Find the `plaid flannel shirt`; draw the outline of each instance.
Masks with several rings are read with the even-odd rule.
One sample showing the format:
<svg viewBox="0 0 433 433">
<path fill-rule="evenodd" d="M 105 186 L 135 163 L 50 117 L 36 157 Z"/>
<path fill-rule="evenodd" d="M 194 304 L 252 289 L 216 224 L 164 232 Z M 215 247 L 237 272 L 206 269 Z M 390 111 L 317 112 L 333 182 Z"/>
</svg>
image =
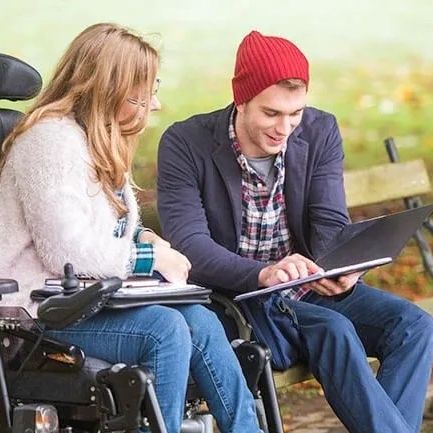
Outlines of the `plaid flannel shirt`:
<svg viewBox="0 0 433 433">
<path fill-rule="evenodd" d="M 274 166 L 277 170 L 276 179 L 270 194 L 264 180 L 248 163 L 246 157 L 242 154 L 240 146 L 236 136 L 234 125 L 235 110 L 232 111 L 229 124 L 229 137 L 238 162 L 241 168 L 242 178 L 242 190 L 241 194 L 242 204 L 242 225 L 240 239 L 237 252 L 240 256 L 264 262 L 275 263 L 291 253 L 292 243 L 288 225 L 284 191 L 285 167 L 285 146 L 275 159 Z M 309 289 L 294 287 L 284 291 L 283 294 L 293 299 L 298 300 L 307 293 Z"/>
<path fill-rule="evenodd" d="M 130 270 L 132 274 L 152 275 L 154 268 L 154 249 L 152 243 L 143 243 L 139 242 L 140 232 L 148 230 L 140 225 L 135 230 L 131 247 L 130 266 Z M 127 214 L 118 219 L 113 235 L 119 238 L 124 236 L 127 223 Z M 124 194 L 123 190 L 116 191 L 116 195 L 121 199 L 124 200 Z"/>
</svg>

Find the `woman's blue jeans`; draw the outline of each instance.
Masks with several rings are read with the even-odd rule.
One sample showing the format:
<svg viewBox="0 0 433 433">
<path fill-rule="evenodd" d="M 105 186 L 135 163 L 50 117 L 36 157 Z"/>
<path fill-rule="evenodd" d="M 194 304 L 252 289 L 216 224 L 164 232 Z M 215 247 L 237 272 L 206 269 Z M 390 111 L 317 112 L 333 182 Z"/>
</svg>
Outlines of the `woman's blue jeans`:
<svg viewBox="0 0 433 433">
<path fill-rule="evenodd" d="M 169 433 L 179 433 L 184 412 L 186 390 L 188 377 L 190 372 L 206 401 L 222 433 L 255 433 L 260 431 L 258 425 L 253 397 L 248 388 L 239 363 L 226 337 L 223 327 L 214 313 L 201 305 L 194 305 L 170 307 L 156 305 L 120 310 L 104 310 L 81 324 L 61 331 L 50 331 L 50 335 L 81 347 L 87 355 L 105 360 L 111 363 L 122 362 L 131 365 L 139 365 L 147 367 L 155 373 L 155 386 L 162 413 Z"/>
</svg>

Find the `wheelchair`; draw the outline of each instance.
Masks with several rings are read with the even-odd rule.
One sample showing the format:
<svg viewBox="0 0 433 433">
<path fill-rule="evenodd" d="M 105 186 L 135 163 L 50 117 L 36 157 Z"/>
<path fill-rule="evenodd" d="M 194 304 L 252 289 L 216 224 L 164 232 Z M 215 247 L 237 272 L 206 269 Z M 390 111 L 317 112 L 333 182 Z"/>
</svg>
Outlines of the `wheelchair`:
<svg viewBox="0 0 433 433">
<path fill-rule="evenodd" d="M 1 297 L 18 290 L 18 283 L 12 280 L 0 280 L 0 433 L 57 433 L 138 432 L 140 428 L 146 427 L 153 433 L 165 433 L 166 429 L 154 390 L 152 373 L 144 368 L 120 364 L 112 365 L 103 360 L 87 357 L 79 347 L 68 345 L 46 336 L 44 332 L 45 326 L 59 329 L 97 313 L 105 305 L 111 294 L 120 287 L 121 281 L 116 278 L 110 278 L 71 295 L 69 284 L 62 293 L 50 297 L 40 305 L 39 320 L 33 320 L 22 307 L 1 307 Z M 240 310 L 227 298 L 214 293 L 211 306 L 223 320 L 223 324 L 244 372 L 248 385 L 256 400 L 259 423 L 264 433 L 283 433 L 282 424 L 270 365 L 271 354 L 267 348 L 250 341 L 251 331 Z M 33 98 L 40 90 L 43 81 L 37 71 L 27 64 L 13 57 L 0 54 L 0 98 L 14 101 Z M 190 378 L 186 399 L 185 418 L 182 424 L 182 433 L 213 433 L 212 417 L 203 406 L 203 400 L 196 386 Z M 22 115 L 18 111 L 0 108 L 0 144 L 8 134 Z M 64 280 L 71 278 L 69 268 Z"/>
<path fill-rule="evenodd" d="M 111 432 L 115 431 L 135 432 L 142 426 L 149 427 L 154 433 L 165 433 L 166 431 L 153 386 L 151 372 L 143 368 L 120 364 L 112 365 L 102 360 L 86 357 L 78 347 L 65 344 L 45 336 L 44 331 L 46 325 L 52 328 L 60 328 L 87 318 L 99 311 L 113 292 L 122 286 L 121 280 L 112 278 L 91 286 L 90 290 L 76 291 L 76 296 L 68 295 L 53 296 L 44 303 L 45 313 L 42 319 L 35 321 L 20 307 L 0 307 L 0 336 L 1 340 L 0 381 L 1 390 L 0 403 L 0 431 L 6 433 L 82 433 Z M 14 280 L 0 280 L 0 295 L 6 295 L 19 289 Z M 59 418 L 68 422 L 59 431 Z"/>
</svg>

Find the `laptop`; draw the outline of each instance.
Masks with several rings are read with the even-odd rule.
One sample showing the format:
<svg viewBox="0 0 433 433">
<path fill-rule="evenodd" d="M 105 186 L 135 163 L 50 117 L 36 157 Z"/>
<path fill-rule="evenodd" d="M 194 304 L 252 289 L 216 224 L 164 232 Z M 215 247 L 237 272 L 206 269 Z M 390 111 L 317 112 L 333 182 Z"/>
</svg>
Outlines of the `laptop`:
<svg viewBox="0 0 433 433">
<path fill-rule="evenodd" d="M 241 294 L 233 299 L 238 301 L 311 282 L 323 278 L 335 278 L 342 275 L 365 270 L 389 263 L 397 257 L 403 247 L 425 220 L 433 211 L 433 204 L 415 208 L 346 225 L 328 245 L 325 253 L 316 260 L 317 264 L 324 269 L 324 272 L 314 274 L 302 279 L 293 280 L 270 287 Z"/>
</svg>

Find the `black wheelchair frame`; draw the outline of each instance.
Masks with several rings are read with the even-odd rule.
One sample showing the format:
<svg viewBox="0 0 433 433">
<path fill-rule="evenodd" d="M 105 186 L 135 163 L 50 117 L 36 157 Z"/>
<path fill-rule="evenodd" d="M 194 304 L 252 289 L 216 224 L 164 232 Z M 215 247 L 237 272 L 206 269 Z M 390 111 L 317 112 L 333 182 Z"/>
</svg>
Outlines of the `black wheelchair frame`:
<svg viewBox="0 0 433 433">
<path fill-rule="evenodd" d="M 153 386 L 153 377 L 150 371 L 140 367 L 121 364 L 111 365 L 101 360 L 86 357 L 79 347 L 67 345 L 44 335 L 45 323 L 50 323 L 51 327 L 58 328 L 63 327 L 64 317 L 72 318 L 69 323 L 84 320 L 101 309 L 109 298 L 107 294 L 119 288 L 121 284 L 118 279 L 111 279 L 94 285 L 94 290 L 84 290 L 76 294 L 81 302 L 69 302 L 68 296 L 56 295 L 40 305 L 46 307 L 39 323 L 33 320 L 23 308 L 0 307 L 0 313 L 6 313 L 0 320 L 1 355 L 0 362 L 0 431 L 6 433 L 24 433 L 32 430 L 35 421 L 28 417 L 43 417 L 36 409 L 35 404 L 44 410 L 50 410 L 49 404 L 55 406 L 55 411 L 61 419 L 67 420 L 68 425 L 64 425 L 63 431 L 67 433 L 92 431 L 111 432 L 118 431 L 137 432 L 140 427 L 147 426 L 155 433 L 167 433 Z M 11 293 L 12 288 L 18 289 L 18 285 L 13 280 L 0 280 L 0 294 Z M 55 433 L 59 430 L 47 426 L 45 430 L 41 428 L 41 433 Z"/>
</svg>

